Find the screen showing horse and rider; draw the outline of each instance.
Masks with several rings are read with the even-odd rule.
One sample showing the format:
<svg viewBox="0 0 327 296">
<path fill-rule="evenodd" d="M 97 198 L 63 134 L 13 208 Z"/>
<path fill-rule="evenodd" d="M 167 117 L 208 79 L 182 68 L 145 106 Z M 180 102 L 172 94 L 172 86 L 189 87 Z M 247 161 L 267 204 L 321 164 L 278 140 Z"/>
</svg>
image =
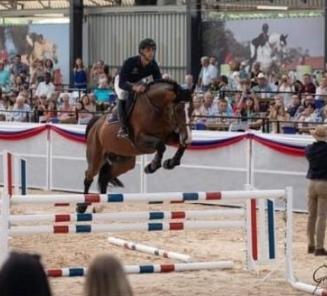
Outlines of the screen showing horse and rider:
<svg viewBox="0 0 327 296">
<path fill-rule="evenodd" d="M 50 59 L 54 65 L 54 69 L 60 69 L 64 81 L 68 82 L 69 76 L 69 72 L 68 68 L 69 62 L 67 53 L 69 47 L 68 28 L 68 24 L 46 24 L 40 25 L 36 24 L 24 25 L 19 24 L 15 25 L 10 25 L 0 26 L 0 60 L 11 62 L 10 61 L 14 58 L 16 54 L 21 54 L 22 62 L 32 67 L 36 65 L 38 61 L 43 61 Z"/>
<path fill-rule="evenodd" d="M 283 65 L 290 68 L 303 64 L 309 65 L 315 70 L 323 69 L 324 63 L 323 55 L 324 50 L 323 41 L 323 17 L 302 17 L 294 18 L 286 17 L 288 18 L 258 19 L 226 20 L 224 21 L 209 20 L 203 23 L 204 53 L 209 56 L 215 56 L 220 64 L 227 64 L 232 61 L 239 60 L 251 68 L 256 62 L 260 62 L 261 68 L 264 72 L 269 73 L 277 69 Z"/>
</svg>

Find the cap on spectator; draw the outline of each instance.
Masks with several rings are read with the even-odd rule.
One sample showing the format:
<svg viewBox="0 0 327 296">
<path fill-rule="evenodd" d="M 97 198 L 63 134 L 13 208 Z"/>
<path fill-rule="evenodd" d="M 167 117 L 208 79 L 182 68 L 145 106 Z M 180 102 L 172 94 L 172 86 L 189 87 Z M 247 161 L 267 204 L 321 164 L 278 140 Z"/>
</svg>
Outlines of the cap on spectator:
<svg viewBox="0 0 327 296">
<path fill-rule="evenodd" d="M 264 79 L 267 77 L 261 72 L 260 72 L 257 77 L 259 79 Z"/>
<path fill-rule="evenodd" d="M 311 130 L 310 132 L 313 137 L 318 141 L 327 141 L 327 127 L 326 127 L 322 125 L 315 127 L 315 130 Z"/>
</svg>

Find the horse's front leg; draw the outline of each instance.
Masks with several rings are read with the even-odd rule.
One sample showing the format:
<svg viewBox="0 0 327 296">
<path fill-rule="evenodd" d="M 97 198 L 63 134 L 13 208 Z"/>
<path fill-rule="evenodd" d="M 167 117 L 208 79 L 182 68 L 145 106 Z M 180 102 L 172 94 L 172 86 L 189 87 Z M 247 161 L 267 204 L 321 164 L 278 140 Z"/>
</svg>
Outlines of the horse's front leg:
<svg viewBox="0 0 327 296">
<path fill-rule="evenodd" d="M 161 167 L 161 163 L 162 161 L 163 155 L 166 149 L 165 143 L 161 140 L 155 137 L 146 135 L 141 135 L 143 136 L 139 139 L 138 143 L 141 147 L 145 147 L 154 149 L 157 151 L 152 161 L 144 168 L 144 172 L 147 174 L 153 173 Z"/>
<path fill-rule="evenodd" d="M 182 156 L 183 156 L 185 151 L 187 147 L 186 145 L 179 145 L 178 149 L 172 158 L 164 160 L 163 167 L 166 169 L 172 169 L 179 165 L 180 165 Z"/>
</svg>

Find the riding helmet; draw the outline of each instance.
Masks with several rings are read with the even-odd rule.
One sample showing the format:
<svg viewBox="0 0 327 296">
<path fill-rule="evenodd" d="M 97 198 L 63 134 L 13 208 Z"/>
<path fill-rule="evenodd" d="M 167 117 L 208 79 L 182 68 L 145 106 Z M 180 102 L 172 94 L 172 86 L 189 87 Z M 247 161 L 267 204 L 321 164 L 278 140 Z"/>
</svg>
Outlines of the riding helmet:
<svg viewBox="0 0 327 296">
<path fill-rule="evenodd" d="M 147 39 L 143 39 L 139 44 L 139 52 L 144 49 L 149 47 L 153 49 L 154 50 L 156 50 L 156 44 L 154 40 L 150 38 L 145 38 Z"/>
</svg>

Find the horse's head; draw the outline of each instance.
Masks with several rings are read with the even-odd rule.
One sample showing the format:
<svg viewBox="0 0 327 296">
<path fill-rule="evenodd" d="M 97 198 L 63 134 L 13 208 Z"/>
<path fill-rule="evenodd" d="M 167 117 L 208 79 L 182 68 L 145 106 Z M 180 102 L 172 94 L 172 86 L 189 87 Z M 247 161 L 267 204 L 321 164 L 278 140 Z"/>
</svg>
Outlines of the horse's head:
<svg viewBox="0 0 327 296">
<path fill-rule="evenodd" d="M 154 99 L 154 97 L 164 97 L 165 102 L 162 101 L 162 103 L 175 103 L 190 102 L 192 99 L 193 88 L 192 90 L 185 89 L 180 86 L 177 82 L 170 80 L 158 80 L 153 82 L 152 82 L 148 85 L 148 89 L 147 91 L 149 96 Z M 166 96 L 168 95 L 166 94 L 172 94 L 170 95 Z"/>
<path fill-rule="evenodd" d="M 287 45 L 287 40 L 288 34 L 284 34 L 272 33 L 269 37 L 269 43 L 273 50 L 274 50 L 277 52 L 285 52 Z"/>
</svg>

